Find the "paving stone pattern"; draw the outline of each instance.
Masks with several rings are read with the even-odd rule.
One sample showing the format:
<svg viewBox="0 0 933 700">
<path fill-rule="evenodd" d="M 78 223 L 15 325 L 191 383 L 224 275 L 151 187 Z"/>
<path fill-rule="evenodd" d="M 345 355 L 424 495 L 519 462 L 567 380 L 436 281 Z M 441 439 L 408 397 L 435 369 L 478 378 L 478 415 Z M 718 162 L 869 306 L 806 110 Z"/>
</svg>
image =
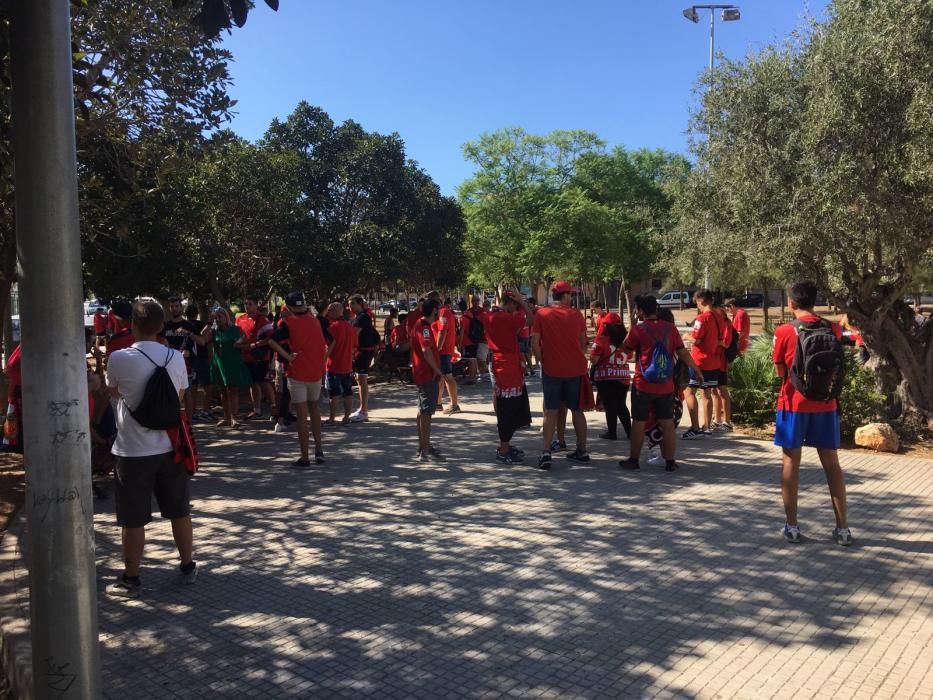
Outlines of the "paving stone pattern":
<svg viewBox="0 0 933 700">
<path fill-rule="evenodd" d="M 650 468 L 622 474 L 615 464 L 629 444 L 601 442 L 602 415 L 589 413 L 592 464 L 576 466 L 557 456 L 553 472 L 492 463 L 495 422 L 488 408 L 488 384 L 465 391 L 462 415 L 435 420 L 435 443 L 449 456 L 446 465 L 410 463 L 415 447 L 413 388 L 396 385 L 375 389 L 370 423 L 326 431 L 327 466 L 301 471 L 289 467 L 297 449 L 295 433 L 273 434 L 264 423 L 236 435 L 200 428 L 204 466 L 193 482 L 196 548 L 201 573 L 194 587 L 181 587 L 172 581 L 176 559 L 167 522 L 150 524 L 140 601 L 114 601 L 100 594 L 100 618 L 104 685 L 109 698 L 304 697 L 452 698 L 759 697 L 933 698 L 933 485 L 933 461 L 844 452 L 855 546 L 846 550 L 831 543 L 832 514 L 824 479 L 812 453 L 801 475 L 801 523 L 806 540 L 799 547 L 783 543 L 777 449 L 766 443 L 730 435 L 681 445 L 682 470 L 674 475 Z M 101 591 L 120 567 L 119 532 L 106 505 L 96 517 Z M 537 455 L 539 432 L 521 432 L 514 443 Z"/>
</svg>

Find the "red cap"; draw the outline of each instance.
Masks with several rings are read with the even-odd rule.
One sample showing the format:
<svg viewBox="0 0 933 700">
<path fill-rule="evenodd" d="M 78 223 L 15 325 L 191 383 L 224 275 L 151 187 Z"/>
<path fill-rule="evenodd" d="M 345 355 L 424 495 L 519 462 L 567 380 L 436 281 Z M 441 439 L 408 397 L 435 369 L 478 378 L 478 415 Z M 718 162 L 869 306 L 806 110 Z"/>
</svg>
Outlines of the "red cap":
<svg viewBox="0 0 933 700">
<path fill-rule="evenodd" d="M 614 312 L 608 312 L 604 317 L 604 324 L 622 324 L 622 320 L 619 314 Z"/>
<path fill-rule="evenodd" d="M 552 294 L 560 294 L 569 293 L 573 291 L 572 285 L 568 282 L 564 280 L 559 281 L 555 282 L 552 288 Z"/>
</svg>

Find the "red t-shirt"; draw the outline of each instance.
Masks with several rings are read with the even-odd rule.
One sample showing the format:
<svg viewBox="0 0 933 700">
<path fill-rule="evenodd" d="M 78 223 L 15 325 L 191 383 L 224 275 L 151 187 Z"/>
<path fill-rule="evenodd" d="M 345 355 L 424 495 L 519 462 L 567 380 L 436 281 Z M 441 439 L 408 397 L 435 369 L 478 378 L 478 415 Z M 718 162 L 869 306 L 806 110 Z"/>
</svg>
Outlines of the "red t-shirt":
<svg viewBox="0 0 933 700">
<path fill-rule="evenodd" d="M 416 322 L 411 339 L 412 371 L 412 380 L 415 385 L 421 385 L 431 381 L 436 376 L 434 371 L 425 359 L 425 354 L 429 354 L 434 358 L 436 366 L 440 367 L 440 354 L 431 325 L 422 318 Z"/>
<path fill-rule="evenodd" d="M 677 352 L 684 347 L 683 341 L 675 326 L 669 322 L 657 319 L 651 319 L 638 324 L 629 331 L 623 344 L 623 348 L 635 353 L 635 370 L 634 385 L 637 392 L 656 394 L 668 394 L 674 392 L 673 376 L 665 383 L 651 383 L 644 380 L 641 373 L 641 366 L 647 367 L 650 363 L 655 344 L 659 340 L 666 339 L 667 348 L 672 357 L 676 358 Z"/>
<path fill-rule="evenodd" d="M 582 376 L 587 372 L 586 359 L 581 348 L 581 337 L 585 338 L 586 324 L 582 314 L 576 309 L 559 305 L 539 308 L 536 313 L 531 333 L 538 335 L 541 347 L 542 371 L 551 378 L 572 378 Z"/>
<path fill-rule="evenodd" d="M 389 339 L 390 345 L 395 348 L 407 342 L 409 338 L 409 331 L 406 318 L 406 325 L 398 324 L 392 328 Z"/>
<path fill-rule="evenodd" d="M 243 314 L 236 319 L 236 325 L 242 331 L 246 338 L 249 345 L 257 342 L 260 329 L 270 324 L 270 322 L 266 316 L 258 313 L 256 317 L 251 317 L 247 314 Z M 243 360 L 248 364 L 257 362 L 257 360 L 247 347 L 243 351 Z"/>
<path fill-rule="evenodd" d="M 108 318 L 101 311 L 97 311 L 93 318 L 93 331 L 95 335 L 101 336 L 106 334 L 108 323 Z"/>
<path fill-rule="evenodd" d="M 722 366 L 723 349 L 721 345 L 721 340 L 723 336 L 723 322 L 711 311 L 705 311 L 696 318 L 693 325 L 692 336 L 695 342 L 691 350 L 692 357 L 701 370 L 720 370 Z"/>
<path fill-rule="evenodd" d="M 790 411 L 804 413 L 815 413 L 837 411 L 837 401 L 833 400 L 827 402 L 810 400 L 806 398 L 799 392 L 790 380 L 790 373 L 796 351 L 797 335 L 797 328 L 792 324 L 788 323 L 775 328 L 772 359 L 775 365 L 784 365 L 784 376 L 778 396 L 777 405 L 777 411 Z M 798 319 L 806 324 L 820 320 L 816 315 L 808 314 Z M 842 329 L 837 323 L 831 323 L 833 331 L 840 340 L 842 339 Z"/>
<path fill-rule="evenodd" d="M 590 357 L 594 367 L 593 377 L 595 381 L 619 381 L 628 386 L 631 381 L 629 366 L 629 356 L 622 346 L 616 347 L 612 346 L 607 336 L 597 336 L 591 348 Z"/>
<path fill-rule="evenodd" d="M 128 323 L 124 326 L 117 326 L 113 334 L 107 341 L 106 346 L 105 357 L 109 357 L 113 352 L 127 348 L 133 345 L 135 341 L 130 324 Z"/>
<path fill-rule="evenodd" d="M 732 322 L 733 329 L 739 333 L 739 349 L 740 353 L 746 352 L 749 344 L 750 328 L 750 318 L 746 311 L 741 308 L 737 308 L 734 315 Z"/>
<path fill-rule="evenodd" d="M 503 310 L 496 310 L 490 313 L 484 313 L 481 318 L 484 326 L 487 343 L 492 353 L 492 366 L 495 383 L 496 395 L 505 398 L 521 396 L 524 385 L 524 377 L 518 345 L 518 335 L 521 328 L 526 326 L 526 316 L 523 310 L 513 314 Z"/>
<path fill-rule="evenodd" d="M 319 320 L 309 312 L 294 314 L 285 318 L 284 323 L 288 332 L 288 340 L 292 353 L 297 355 L 289 365 L 287 373 L 289 377 L 301 382 L 313 382 L 321 380 L 325 366 L 326 344 Z"/>
<path fill-rule="evenodd" d="M 355 329 L 345 320 L 340 319 L 329 322 L 328 331 L 334 344 L 333 350 L 327 360 L 326 370 L 332 374 L 343 375 L 351 373 L 354 355 L 358 342 L 358 336 Z"/>
<path fill-rule="evenodd" d="M 725 348 L 731 345 L 734 330 L 728 318 L 724 312 L 714 310 L 713 312 L 716 317 L 721 333 L 720 367 L 720 371 L 727 371 L 729 364 L 725 352 Z"/>
<path fill-rule="evenodd" d="M 439 352 L 443 355 L 453 355 L 457 345 L 457 332 L 456 317 L 452 309 L 447 306 L 441 306 L 440 308 L 438 320 L 434 322 L 433 329 L 436 335 L 436 341 L 440 342 L 440 335 L 442 331 L 447 331 L 443 342 L 443 346 L 439 346 Z"/>
</svg>

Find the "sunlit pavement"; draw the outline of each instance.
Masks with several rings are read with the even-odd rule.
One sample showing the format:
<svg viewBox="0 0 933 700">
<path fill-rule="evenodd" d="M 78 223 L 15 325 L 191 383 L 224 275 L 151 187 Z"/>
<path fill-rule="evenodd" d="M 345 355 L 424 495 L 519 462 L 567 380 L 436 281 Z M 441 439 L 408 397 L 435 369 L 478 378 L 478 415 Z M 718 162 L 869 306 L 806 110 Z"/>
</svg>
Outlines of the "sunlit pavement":
<svg viewBox="0 0 933 700">
<path fill-rule="evenodd" d="M 172 580 L 177 562 L 167 522 L 151 524 L 143 573 L 144 593 L 138 601 L 114 601 L 100 593 L 100 619 L 104 686 L 107 697 L 339 697 L 441 698 L 456 697 L 764 697 L 929 698 L 933 692 L 933 502 L 933 461 L 844 452 L 855 546 L 842 549 L 831 541 L 832 514 L 822 473 L 810 454 L 801 479 L 801 524 L 806 540 L 796 547 L 782 541 L 778 454 L 770 444 L 729 435 L 681 445 L 679 473 L 644 466 L 640 473 L 621 473 L 616 462 L 629 443 L 601 441 L 602 414 L 589 413 L 592 463 L 578 466 L 558 456 L 550 474 L 535 470 L 540 431 L 522 431 L 514 443 L 528 451 L 527 465 L 503 466 L 492 461 L 496 436 L 487 383 L 463 389 L 462 414 L 435 420 L 435 443 L 448 457 L 446 464 L 415 464 L 414 388 L 396 385 L 375 387 L 369 422 L 325 432 L 326 465 L 298 471 L 290 466 L 298 447 L 295 433 L 275 434 L 265 422 L 238 433 L 199 428 L 204 463 L 193 484 L 196 546 L 200 574 L 195 586 L 181 587 Z M 119 535 L 108 500 L 96 516 L 100 591 L 120 568 Z M 540 408 L 539 386 L 533 383 L 533 407 Z"/>
</svg>

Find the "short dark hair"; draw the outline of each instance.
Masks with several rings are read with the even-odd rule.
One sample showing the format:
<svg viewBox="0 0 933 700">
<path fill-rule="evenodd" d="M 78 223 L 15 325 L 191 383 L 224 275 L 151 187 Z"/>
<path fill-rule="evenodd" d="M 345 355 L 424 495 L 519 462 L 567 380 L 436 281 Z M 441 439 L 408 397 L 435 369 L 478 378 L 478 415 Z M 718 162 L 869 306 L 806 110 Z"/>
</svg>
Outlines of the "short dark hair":
<svg viewBox="0 0 933 700">
<path fill-rule="evenodd" d="M 797 307 L 803 310 L 812 310 L 816 304 L 817 290 L 815 283 L 809 280 L 804 280 L 793 283 L 787 287 L 787 294 L 790 299 L 793 300 Z"/>
<path fill-rule="evenodd" d="M 407 320 L 408 314 L 407 312 L 400 312 L 398 315 L 398 320 L 401 324 Z"/>
<path fill-rule="evenodd" d="M 635 307 L 643 312 L 647 316 L 655 315 L 658 308 L 656 298 L 652 295 L 648 294 L 646 295 L 642 295 L 636 296 L 634 301 Z"/>
<path fill-rule="evenodd" d="M 358 294 L 350 297 L 350 301 L 357 304 L 362 306 L 365 304 L 365 300 L 363 296 Z"/>
<path fill-rule="evenodd" d="M 662 320 L 677 325 L 674 317 L 673 312 L 670 308 L 664 307 L 656 310 L 656 316 L 658 320 Z"/>
<path fill-rule="evenodd" d="M 389 316 L 393 318 L 397 317 L 399 313 L 398 309 L 395 307 L 391 307 L 389 310 Z"/>
<path fill-rule="evenodd" d="M 323 313 L 329 305 L 328 301 L 322 299 L 318 299 L 314 304 L 315 311 L 319 314 Z"/>
<path fill-rule="evenodd" d="M 693 297 L 695 302 L 700 301 L 707 305 L 712 305 L 713 300 L 713 296 L 712 292 L 708 289 L 700 289 L 695 292 Z"/>
<path fill-rule="evenodd" d="M 734 298 L 730 297 L 730 298 L 725 299 L 723 305 L 727 307 L 730 306 L 738 306 L 737 300 Z"/>
<path fill-rule="evenodd" d="M 139 331 L 139 335 L 148 336 L 156 336 L 163 328 L 165 315 L 162 307 L 156 300 L 144 300 L 136 302 L 133 306 L 132 317 L 132 324 Z"/>
<path fill-rule="evenodd" d="M 594 307 L 602 309 L 603 305 L 601 301 L 597 300 L 592 300 L 589 307 L 593 308 Z"/>
<path fill-rule="evenodd" d="M 422 317 L 427 318 L 433 315 L 437 310 L 439 306 L 438 302 L 433 299 L 429 299 L 424 301 L 422 305 Z"/>
<path fill-rule="evenodd" d="M 565 296 L 570 296 L 572 293 L 568 291 L 566 292 L 560 292 L 560 293 L 552 291 L 552 299 L 555 301 L 559 301 Z"/>
<path fill-rule="evenodd" d="M 246 296 L 246 301 L 251 301 L 257 304 L 258 305 L 261 299 L 259 295 L 255 294 L 251 294 Z"/>
<path fill-rule="evenodd" d="M 172 296 L 167 299 L 167 302 L 170 304 L 177 303 L 181 303 L 181 298 L 176 296 Z"/>
<path fill-rule="evenodd" d="M 440 295 L 439 291 L 435 290 L 432 290 L 427 293 L 426 298 L 427 299 L 432 299 L 436 298 L 439 299 Z"/>
</svg>

